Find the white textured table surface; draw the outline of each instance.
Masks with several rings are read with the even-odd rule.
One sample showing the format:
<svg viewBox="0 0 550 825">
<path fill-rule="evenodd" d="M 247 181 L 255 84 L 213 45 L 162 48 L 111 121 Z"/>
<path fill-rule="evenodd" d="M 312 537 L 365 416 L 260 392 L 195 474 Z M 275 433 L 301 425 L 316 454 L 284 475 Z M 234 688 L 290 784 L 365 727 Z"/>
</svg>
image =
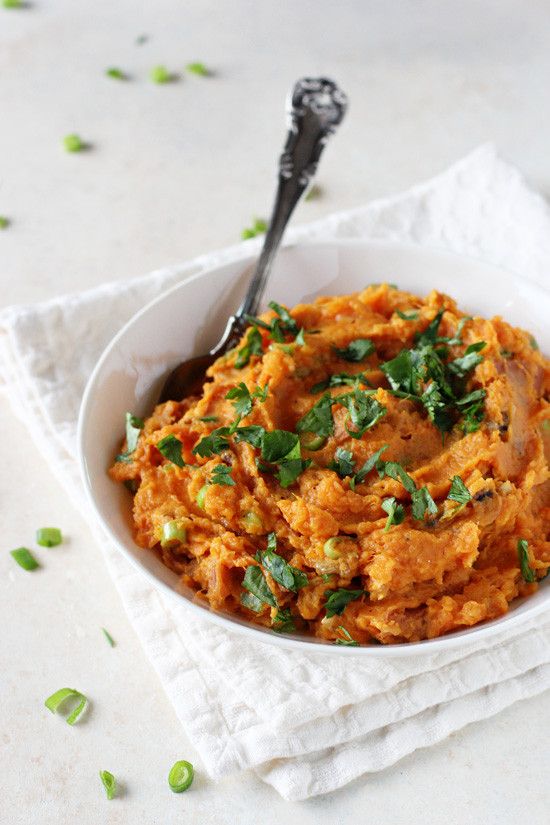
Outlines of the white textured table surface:
<svg viewBox="0 0 550 825">
<path fill-rule="evenodd" d="M 32 302 L 115 279 L 124 279 L 235 242 L 255 215 L 266 216 L 271 204 L 275 165 L 284 135 L 282 108 L 287 90 L 298 76 L 325 74 L 336 79 L 351 97 L 350 115 L 323 158 L 318 180 L 322 196 L 301 205 L 295 221 L 302 222 L 400 190 L 437 172 L 488 139 L 543 193 L 550 191 L 548 79 L 550 72 L 550 9 L 536 0 L 309 0 L 217 0 L 125 0 L 76 3 L 72 0 L 31 0 L 23 9 L 0 9 L 0 214 L 11 222 L 0 234 L 1 304 Z M 0 474 L 0 521 L 4 551 L 0 556 L 3 678 L 0 682 L 0 821 L 6 825 L 187 822 L 245 824 L 254 822 L 357 823 L 367 819 L 390 825 L 405 817 L 409 823 L 548 823 L 550 751 L 543 723 L 550 713 L 550 692 L 525 702 L 339 792 L 298 804 L 288 803 L 249 774 L 212 783 L 204 773 L 128 623 L 97 547 L 4 398 L 0 400 L 2 467 Z M 68 539 L 60 548 L 43 552 L 44 568 L 29 575 L 14 564 L 7 550 L 33 542 L 35 528 L 58 524 Z M 93 699 L 86 719 L 72 728 L 43 708 L 44 697 L 64 684 L 77 686 Z M 172 763 L 182 757 L 194 762 L 197 776 L 190 792 L 174 796 L 165 782 Z M 107 802 L 97 770 L 112 770 L 123 789 L 118 798 Z M 148 80 L 149 69 L 160 63 L 180 78 L 161 87 Z M 91 147 L 86 153 L 66 154 L 62 138 L 76 131 Z M 184 65 L 199 59 L 215 73 L 207 79 L 187 74 Z M 104 76 L 108 67 L 119 66 L 130 78 L 120 82 Z M 99 628 L 106 626 L 118 644 L 111 650 Z"/>
</svg>

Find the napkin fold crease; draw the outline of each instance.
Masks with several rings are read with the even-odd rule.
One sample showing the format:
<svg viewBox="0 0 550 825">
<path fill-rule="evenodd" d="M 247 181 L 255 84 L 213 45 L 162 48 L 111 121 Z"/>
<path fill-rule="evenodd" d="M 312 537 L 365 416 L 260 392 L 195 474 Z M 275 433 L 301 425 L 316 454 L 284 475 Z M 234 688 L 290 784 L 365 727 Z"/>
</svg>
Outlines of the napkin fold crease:
<svg viewBox="0 0 550 825">
<path fill-rule="evenodd" d="M 338 789 L 355 778 L 387 768 L 416 749 L 434 744 L 466 725 L 486 718 L 519 700 L 535 695 L 550 687 L 550 618 L 543 614 L 464 647 L 376 661 L 283 650 L 262 642 L 253 642 L 198 617 L 148 584 L 96 528 L 79 479 L 75 457 L 78 409 L 86 381 L 103 349 L 122 325 L 153 297 L 181 280 L 226 262 L 243 259 L 262 243 L 255 239 L 125 282 L 108 283 L 82 293 L 56 298 L 38 305 L 10 307 L 0 312 L 0 387 L 35 439 L 38 447 L 80 511 L 88 515 L 131 622 L 186 731 L 212 777 L 250 769 L 288 800 L 299 800 Z M 499 158 L 493 146 L 484 145 L 434 179 L 394 196 L 288 230 L 285 242 L 348 237 L 394 239 L 468 254 L 513 270 L 545 286 L 550 270 L 550 211 L 544 200 L 529 188 L 517 170 Z"/>
</svg>

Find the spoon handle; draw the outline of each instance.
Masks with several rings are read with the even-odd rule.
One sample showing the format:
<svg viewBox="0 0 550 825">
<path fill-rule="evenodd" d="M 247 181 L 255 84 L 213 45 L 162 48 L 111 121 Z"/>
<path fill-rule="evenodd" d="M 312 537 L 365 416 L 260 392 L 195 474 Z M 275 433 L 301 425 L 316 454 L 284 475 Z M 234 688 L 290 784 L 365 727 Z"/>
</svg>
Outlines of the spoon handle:
<svg viewBox="0 0 550 825">
<path fill-rule="evenodd" d="M 247 293 L 236 315 L 239 321 L 245 314 L 256 315 L 261 302 L 272 263 L 281 241 L 287 223 L 299 199 L 308 186 L 316 170 L 320 156 L 329 136 L 333 133 L 345 115 L 348 103 L 346 96 L 333 81 L 325 78 L 303 78 L 296 83 L 287 101 L 287 115 L 288 133 L 285 146 L 279 162 L 279 175 L 276 196 L 263 247 Z"/>
</svg>

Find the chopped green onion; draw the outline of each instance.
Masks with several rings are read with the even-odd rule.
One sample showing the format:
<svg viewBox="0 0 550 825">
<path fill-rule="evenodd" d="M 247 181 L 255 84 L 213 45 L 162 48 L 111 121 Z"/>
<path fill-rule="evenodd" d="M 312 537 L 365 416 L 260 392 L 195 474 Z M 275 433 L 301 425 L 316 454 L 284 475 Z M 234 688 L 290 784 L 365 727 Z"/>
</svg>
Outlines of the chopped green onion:
<svg viewBox="0 0 550 825">
<path fill-rule="evenodd" d="M 324 555 L 328 558 L 335 560 L 341 558 L 342 552 L 337 549 L 337 545 L 346 538 L 342 536 L 336 536 L 326 540 L 323 547 Z"/>
<path fill-rule="evenodd" d="M 171 520 L 163 525 L 161 542 L 161 547 L 166 548 L 176 546 L 185 543 L 187 540 L 187 531 L 185 527 L 181 528 L 181 523 L 177 520 Z"/>
<path fill-rule="evenodd" d="M 108 800 L 112 799 L 115 792 L 115 779 L 113 775 L 108 771 L 104 770 L 100 770 L 99 775 L 104 786 L 106 790 Z"/>
<path fill-rule="evenodd" d="M 10 554 L 19 565 L 24 569 L 28 571 L 32 570 L 40 566 L 30 551 L 25 547 L 21 547 L 11 551 Z"/>
<path fill-rule="evenodd" d="M 51 547 L 56 546 L 62 543 L 62 534 L 60 529 L 47 527 L 45 528 L 41 528 L 36 531 L 36 541 L 40 546 Z"/>
<path fill-rule="evenodd" d="M 2 0 L 2 6 L 5 8 L 22 8 L 24 4 L 23 4 L 22 0 Z"/>
<path fill-rule="evenodd" d="M 75 134 L 71 134 L 64 138 L 64 144 L 66 151 L 71 152 L 77 152 L 81 151 L 86 147 L 79 135 Z"/>
<path fill-rule="evenodd" d="M 150 72 L 150 79 L 157 84 L 161 84 L 169 82 L 172 80 L 172 76 L 164 65 L 159 65 L 152 68 Z"/>
<path fill-rule="evenodd" d="M 263 528 L 263 521 L 256 513 L 251 511 L 246 514 L 243 519 L 243 523 L 246 528 L 249 529 L 252 527 Z"/>
<path fill-rule="evenodd" d="M 207 483 L 198 491 L 196 498 L 196 502 L 199 507 L 203 510 L 205 510 L 205 498 L 207 491 L 211 485 Z"/>
<path fill-rule="evenodd" d="M 2 216 L 0 216 L 0 229 L 4 229 L 8 227 L 9 223 L 9 221 L 6 217 Z"/>
<path fill-rule="evenodd" d="M 253 226 L 249 228 L 244 229 L 241 234 L 242 239 L 244 240 L 255 237 L 260 234 L 265 232 L 267 228 L 267 222 L 263 219 L 255 218 L 253 222 Z"/>
<path fill-rule="evenodd" d="M 108 632 L 105 628 L 101 627 L 101 629 L 103 632 L 108 642 L 111 647 L 114 647 L 114 641 Z"/>
<path fill-rule="evenodd" d="M 303 448 L 313 452 L 323 448 L 327 442 L 327 438 L 323 436 L 320 436 L 313 432 L 306 431 L 299 434 L 300 442 Z"/>
<path fill-rule="evenodd" d="M 168 780 L 171 790 L 175 793 L 181 793 L 189 788 L 194 778 L 194 770 L 193 766 L 189 761 L 181 760 L 176 762 L 170 771 Z"/>
<path fill-rule="evenodd" d="M 109 77 L 120 80 L 126 80 L 127 76 L 121 69 L 117 68 L 110 68 L 106 70 L 106 75 Z"/>
<path fill-rule="evenodd" d="M 45 705 L 52 713 L 56 713 L 58 707 L 68 698 L 73 697 L 81 701 L 66 720 L 69 725 L 73 725 L 85 707 L 87 699 L 82 693 L 74 689 L 68 688 L 63 688 L 53 694 L 45 700 Z"/>
<path fill-rule="evenodd" d="M 346 638 L 337 638 L 334 642 L 335 645 L 348 646 L 360 646 L 358 642 L 352 637 L 347 629 L 343 626 L 339 624 L 339 628 Z"/>
<path fill-rule="evenodd" d="M 187 64 L 186 68 L 188 72 L 196 75 L 205 77 L 211 75 L 211 73 L 203 63 L 199 62 L 194 62 Z"/>
</svg>

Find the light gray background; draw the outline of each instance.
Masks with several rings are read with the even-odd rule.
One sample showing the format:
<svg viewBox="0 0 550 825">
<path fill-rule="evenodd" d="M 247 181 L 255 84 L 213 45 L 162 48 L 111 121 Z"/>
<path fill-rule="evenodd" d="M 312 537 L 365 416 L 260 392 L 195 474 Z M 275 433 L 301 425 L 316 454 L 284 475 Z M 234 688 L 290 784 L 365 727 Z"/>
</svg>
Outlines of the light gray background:
<svg viewBox="0 0 550 825">
<path fill-rule="evenodd" d="M 493 141 L 504 158 L 516 164 L 538 191 L 550 193 L 550 4 L 542 0 L 156 0 L 30 0 L 23 10 L 0 9 L 0 213 L 12 221 L 0 235 L 1 304 L 32 302 L 115 279 L 125 279 L 236 242 L 255 216 L 266 217 L 272 202 L 276 160 L 284 139 L 283 106 L 287 90 L 299 76 L 324 74 L 337 80 L 352 99 L 348 118 L 324 155 L 318 178 L 322 196 L 300 205 L 295 224 L 399 191 L 442 170 L 484 141 Z M 4 553 L 0 555 L 3 677 L 0 681 L 0 821 L 6 825 L 200 822 L 205 825 L 261 822 L 317 823 L 424 823 L 548 823 L 550 753 L 544 724 L 550 713 L 550 692 L 468 728 L 438 746 L 417 753 L 384 772 L 357 781 L 337 793 L 298 804 L 288 803 L 250 774 L 210 782 L 172 710 L 127 621 L 100 554 L 80 514 L 72 508 L 5 399 L 1 398 L 2 466 L 0 473 L 0 524 Z M 47 523 L 61 526 L 68 539 L 59 549 L 39 552 L 45 566 L 31 575 L 17 568 L 7 551 L 24 543 L 33 546 L 34 529 Z M 65 684 L 80 688 L 93 700 L 85 720 L 72 728 L 43 708 L 44 698 Z M 182 757 L 195 763 L 197 776 L 191 792 L 173 796 L 165 781 L 172 763 Z M 108 803 L 97 774 L 103 767 L 113 772 L 124 788 L 120 797 Z M 149 69 L 159 63 L 180 76 L 176 82 L 159 87 L 148 80 Z M 66 154 L 62 140 L 75 131 L 91 146 L 82 154 Z M 186 74 L 184 65 L 197 59 L 211 67 L 215 75 L 206 79 Z M 131 79 L 121 83 L 104 76 L 111 65 L 127 71 Z M 99 628 L 106 626 L 118 643 L 111 651 Z"/>
</svg>

